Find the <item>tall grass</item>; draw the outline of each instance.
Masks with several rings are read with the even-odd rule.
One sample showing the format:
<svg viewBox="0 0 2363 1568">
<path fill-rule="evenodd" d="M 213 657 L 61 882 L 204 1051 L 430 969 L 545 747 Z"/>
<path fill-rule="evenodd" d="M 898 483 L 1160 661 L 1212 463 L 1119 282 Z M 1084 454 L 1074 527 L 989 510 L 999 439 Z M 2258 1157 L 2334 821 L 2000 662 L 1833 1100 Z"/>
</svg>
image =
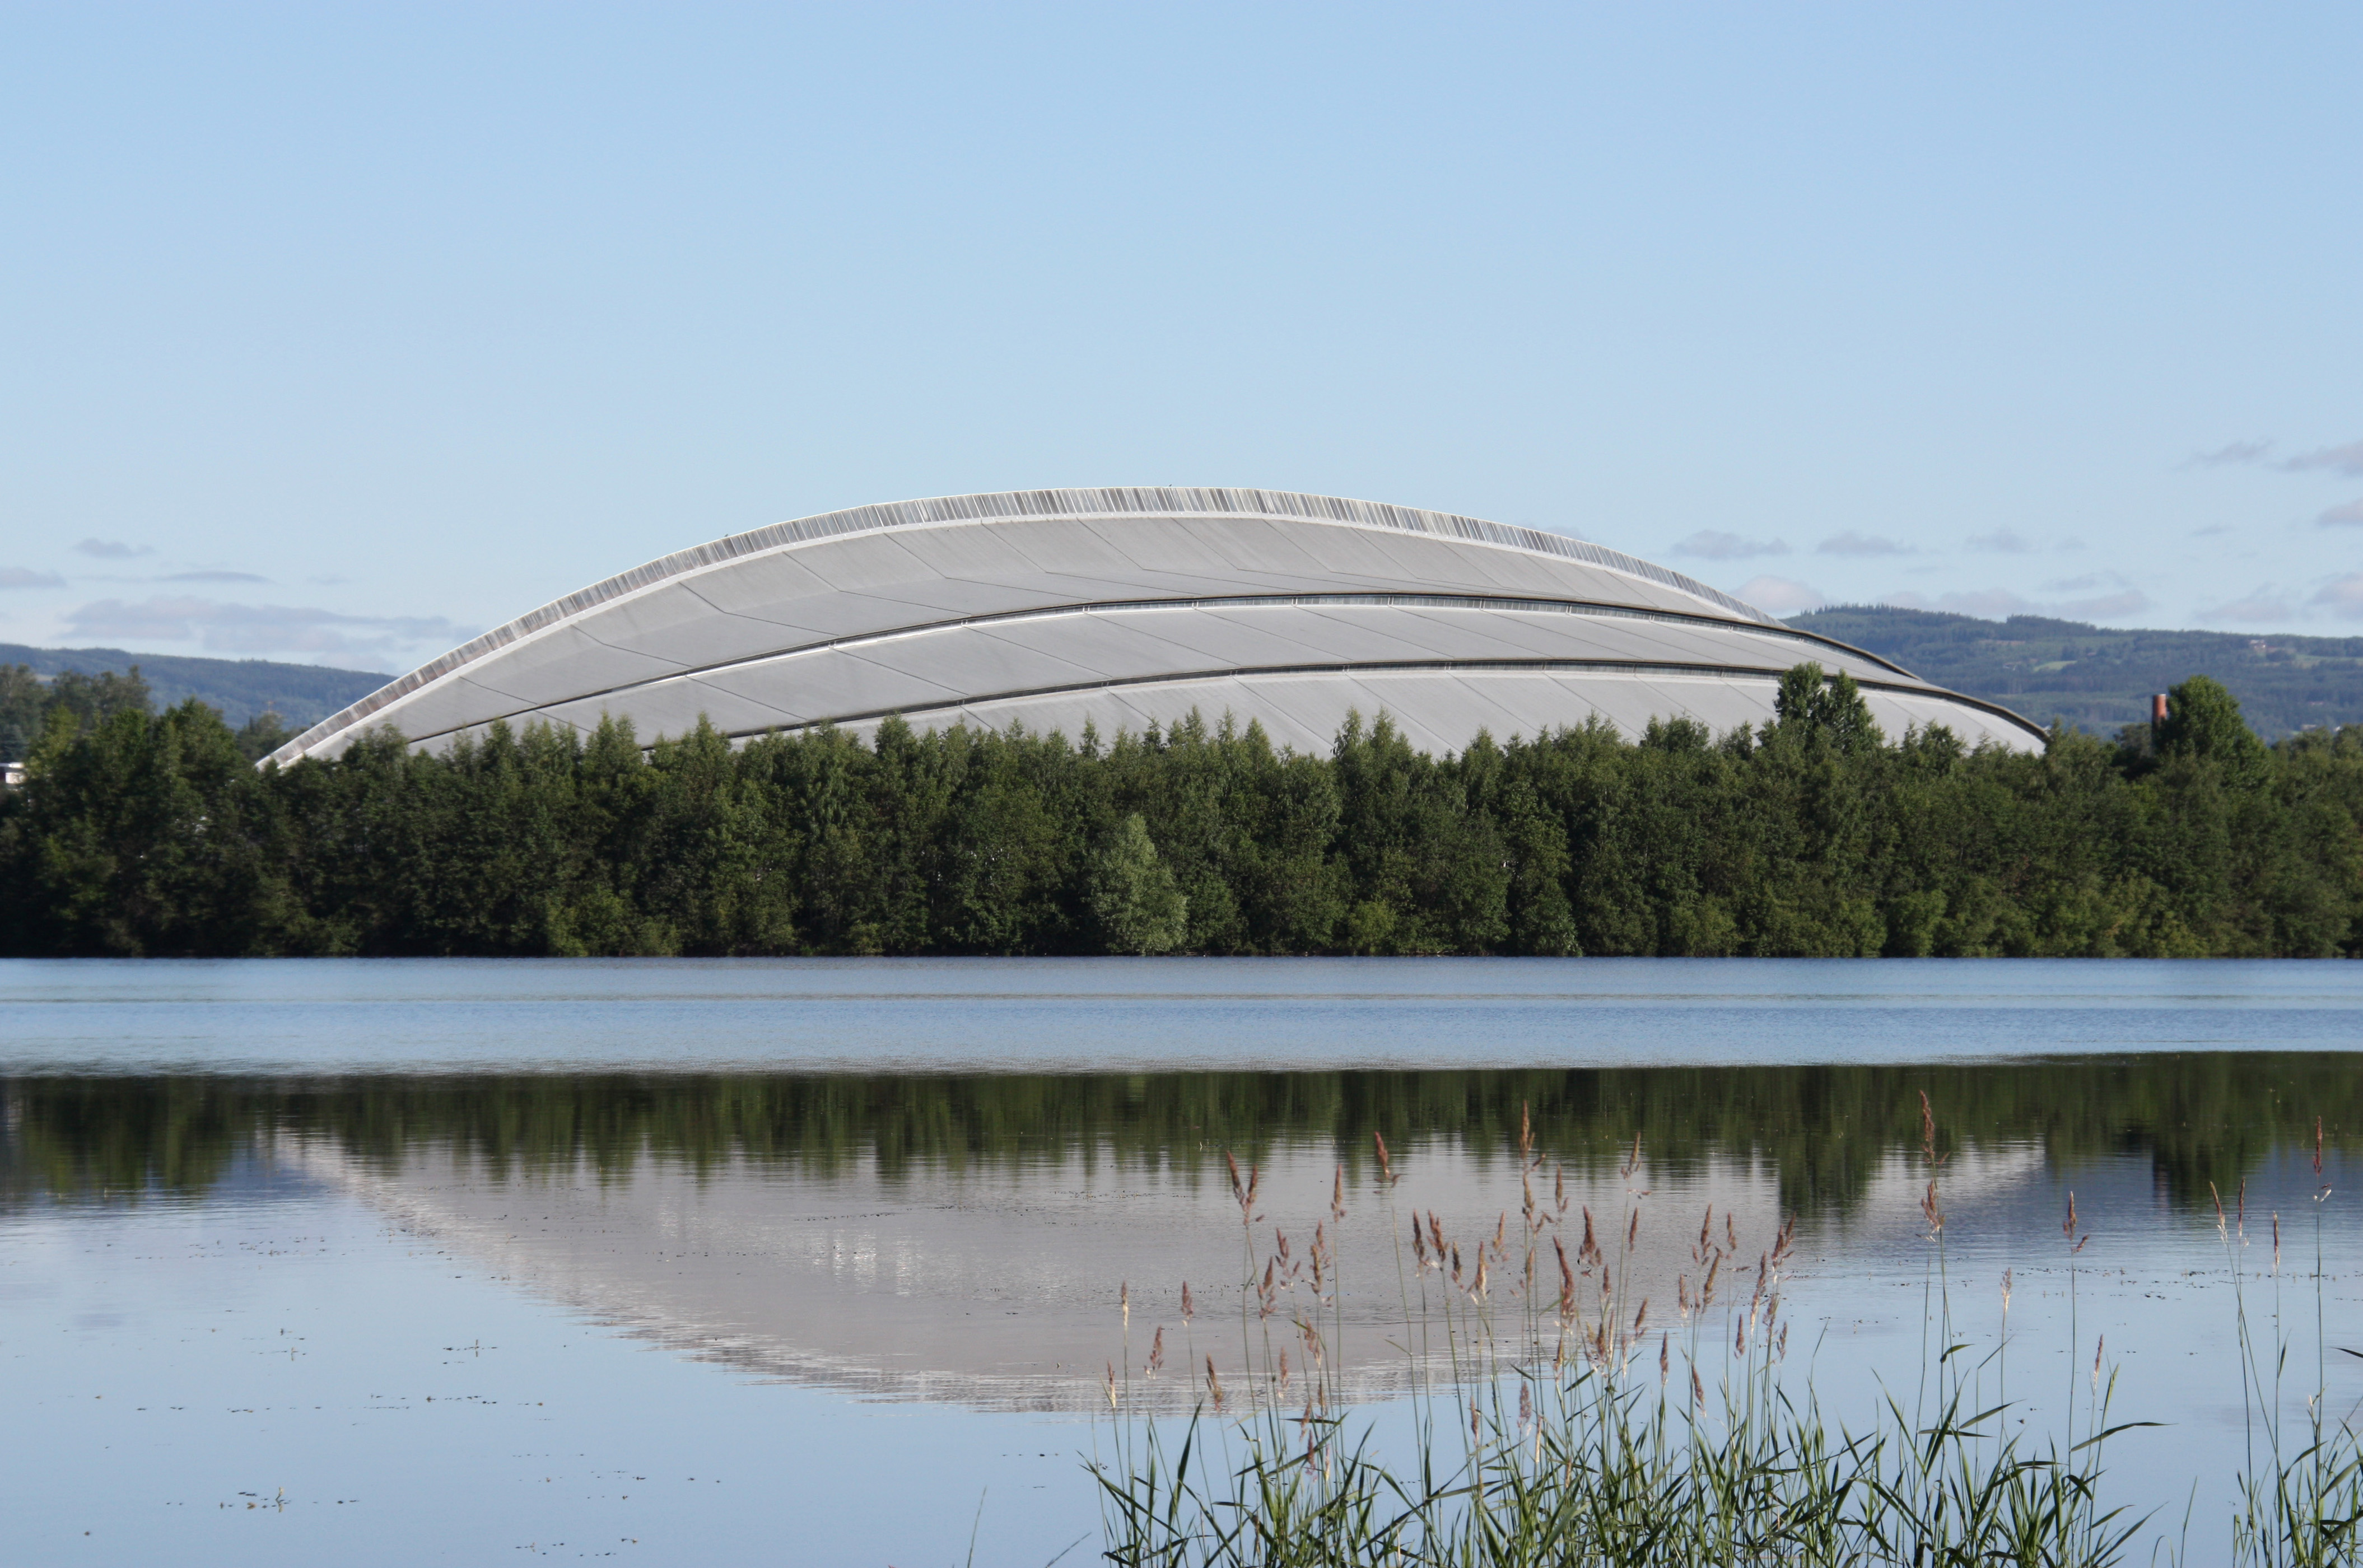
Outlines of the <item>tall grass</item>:
<svg viewBox="0 0 2363 1568">
<path fill-rule="evenodd" d="M 1409 1445 L 1382 1457 L 1368 1419 L 1350 1425 L 1340 1395 L 1342 1315 L 1333 1228 L 1346 1222 L 1344 1172 L 1309 1247 L 1259 1242 L 1259 1176 L 1230 1168 L 1243 1238 L 1236 1326 L 1250 1373 L 1229 1388 L 1196 1355 L 1194 1304 L 1182 1325 L 1196 1408 L 1178 1430 L 1140 1415 L 1132 1397 L 1128 1287 L 1126 1370 L 1108 1369 L 1109 1446 L 1097 1461 L 1105 1561 L 1159 1568 L 1292 1568 L 1296 1565 L 1792 1564 L 2106 1565 L 2132 1559 L 2151 1524 L 2105 1498 L 2103 1456 L 2130 1425 L 2110 1419 L 2117 1375 L 2102 1341 L 2077 1342 L 2076 1272 L 2085 1239 L 2070 1195 L 2061 1242 L 2069 1286 L 2069 1385 L 2045 1433 L 2028 1436 L 2007 1386 L 2011 1278 L 2002 1276 L 2001 1334 L 1980 1349 L 1958 1320 L 1946 1249 L 1945 1162 L 1923 1098 L 1920 1218 L 1927 1242 L 1921 1361 L 1916 1377 L 1847 1421 L 1822 1408 L 1808 1366 L 1785 1376 L 1792 1327 L 1781 1316 L 1794 1220 L 1747 1248 L 1730 1215 L 1703 1214 L 1670 1311 L 1637 1298 L 1636 1257 L 1648 1213 L 1638 1141 L 1625 1163 L 1623 1205 L 1602 1218 L 1575 1204 L 1523 1126 L 1516 1143 L 1522 1207 L 1488 1234 L 1452 1234 L 1435 1213 L 1403 1207 L 1382 1139 L 1375 1196 L 1394 1234 L 1401 1311 L 1391 1333 L 1408 1386 Z M 2324 1413 L 2320 1353 L 2304 1415 L 2287 1442 L 2281 1388 L 2291 1353 L 2282 1325 L 2277 1222 L 2270 1342 L 2253 1332 L 2241 1263 L 2245 1214 L 2223 1217 L 2252 1442 L 2227 1541 L 2193 1551 L 2188 1514 L 2177 1537 L 2151 1536 L 2149 1559 L 2281 1565 L 2356 1562 L 2363 1472 L 2352 1429 Z M 2320 1154 L 2317 1141 L 2314 1292 L 2321 1345 Z M 1161 1328 L 1144 1371 L 1159 1371 L 1167 1354 Z"/>
<path fill-rule="evenodd" d="M 2321 1122 L 2316 1119 L 2313 1156 L 2313 1186 L 2310 1195 L 2314 1363 L 2302 1416 L 2292 1418 L 2287 1387 L 2291 1345 L 2285 1320 L 2282 1220 L 2277 1211 L 2269 1215 L 2270 1256 L 2266 1276 L 2270 1303 L 2270 1338 L 2260 1338 L 2247 1305 L 2249 1241 L 2244 1183 L 2228 1215 L 2216 1193 L 2216 1227 L 2233 1282 L 2245 1428 L 2245 1460 L 2232 1526 L 2236 1560 L 2272 1568 L 2301 1568 L 2363 1560 L 2357 1520 L 2363 1518 L 2363 1448 L 2350 1421 L 2332 1419 L 2326 1407 L 2328 1349 L 2322 1236 L 2323 1210 L 2333 1190 L 2324 1177 Z"/>
</svg>

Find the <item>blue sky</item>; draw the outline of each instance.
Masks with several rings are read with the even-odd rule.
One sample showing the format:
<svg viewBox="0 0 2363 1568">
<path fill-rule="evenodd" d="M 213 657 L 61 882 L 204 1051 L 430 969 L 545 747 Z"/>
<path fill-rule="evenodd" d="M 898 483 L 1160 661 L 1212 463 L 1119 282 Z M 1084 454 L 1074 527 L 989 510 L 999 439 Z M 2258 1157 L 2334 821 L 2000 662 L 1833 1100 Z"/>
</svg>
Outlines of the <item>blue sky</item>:
<svg viewBox="0 0 2363 1568">
<path fill-rule="evenodd" d="M 1235 483 L 1344 493 L 1563 530 L 1667 562 L 1784 613 L 1819 602 L 1885 600 L 1993 615 L 2028 608 L 2113 624 L 2363 635 L 2363 7 L 2146 6 L 633 7 L 12 6 L 0 17 L 0 641 L 290 657 L 393 670 L 597 578 L 726 532 L 860 502 L 1014 486 Z"/>
</svg>

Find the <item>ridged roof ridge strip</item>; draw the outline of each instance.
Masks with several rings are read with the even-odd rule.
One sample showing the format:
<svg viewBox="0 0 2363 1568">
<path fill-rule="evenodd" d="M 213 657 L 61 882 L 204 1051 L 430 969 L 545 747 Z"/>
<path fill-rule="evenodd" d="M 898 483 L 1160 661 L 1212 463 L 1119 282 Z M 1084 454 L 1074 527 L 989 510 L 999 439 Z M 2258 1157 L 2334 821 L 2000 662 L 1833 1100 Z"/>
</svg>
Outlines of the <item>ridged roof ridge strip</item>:
<svg viewBox="0 0 2363 1568">
<path fill-rule="evenodd" d="M 1472 540 L 1562 557 L 1636 576 L 1708 601 L 1750 621 L 1778 624 L 1767 613 L 1679 572 L 1570 536 L 1398 505 L 1303 492 L 1201 487 L 1121 487 L 973 493 L 860 506 L 774 524 L 669 554 L 564 596 L 450 650 L 305 730 L 265 759 L 285 764 L 313 745 L 444 676 L 533 633 L 603 603 L 675 576 L 790 545 L 852 534 L 947 523 L 1054 516 L 1256 515 L 1354 524 Z"/>
</svg>

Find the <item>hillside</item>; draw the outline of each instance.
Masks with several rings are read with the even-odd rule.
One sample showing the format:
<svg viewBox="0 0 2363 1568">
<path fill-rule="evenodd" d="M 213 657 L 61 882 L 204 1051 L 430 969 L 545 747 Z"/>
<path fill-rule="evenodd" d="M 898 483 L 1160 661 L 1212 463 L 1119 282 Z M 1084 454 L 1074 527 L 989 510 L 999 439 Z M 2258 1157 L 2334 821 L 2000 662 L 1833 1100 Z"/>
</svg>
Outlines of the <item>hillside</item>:
<svg viewBox="0 0 2363 1568">
<path fill-rule="evenodd" d="M 0 644 L 0 665 L 28 665 L 38 676 L 50 677 L 69 671 L 94 675 L 139 667 L 158 709 L 167 708 L 193 696 L 220 711 L 233 729 L 267 709 L 278 712 L 290 728 L 300 730 L 379 689 L 390 678 L 382 674 L 298 664 L 130 653 L 110 648 L 52 649 Z"/>
<path fill-rule="evenodd" d="M 2042 724 L 2062 717 L 2074 726 L 2104 735 L 2147 717 L 2149 697 L 2194 674 L 2209 675 L 2235 692 L 2249 723 L 2269 741 L 2308 727 L 2363 723 L 2363 637 L 2328 638 L 2146 629 L 2118 630 L 2025 614 L 1997 623 L 1963 615 L 1885 607 L 1842 606 L 1794 617 L 1787 623 L 1873 652 L 1945 687 L 2001 703 Z"/>
</svg>

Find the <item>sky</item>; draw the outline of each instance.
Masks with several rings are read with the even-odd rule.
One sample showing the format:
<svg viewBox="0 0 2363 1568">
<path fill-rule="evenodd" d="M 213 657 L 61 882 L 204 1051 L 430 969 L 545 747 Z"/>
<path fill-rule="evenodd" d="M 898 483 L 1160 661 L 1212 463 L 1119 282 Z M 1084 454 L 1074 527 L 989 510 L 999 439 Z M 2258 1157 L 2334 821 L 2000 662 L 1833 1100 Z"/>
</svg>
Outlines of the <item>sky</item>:
<svg viewBox="0 0 2363 1568">
<path fill-rule="evenodd" d="M 2363 635 L 2363 11 L 2348 5 L 967 6 L 116 5 L 0 6 L 0 642 L 296 659 L 394 672 L 600 578 L 724 534 L 863 502 L 1022 487 L 1227 484 L 1346 494 L 1562 531 L 1672 565 L 1779 613 L 1844 602 L 2252 633 Z"/>
</svg>

